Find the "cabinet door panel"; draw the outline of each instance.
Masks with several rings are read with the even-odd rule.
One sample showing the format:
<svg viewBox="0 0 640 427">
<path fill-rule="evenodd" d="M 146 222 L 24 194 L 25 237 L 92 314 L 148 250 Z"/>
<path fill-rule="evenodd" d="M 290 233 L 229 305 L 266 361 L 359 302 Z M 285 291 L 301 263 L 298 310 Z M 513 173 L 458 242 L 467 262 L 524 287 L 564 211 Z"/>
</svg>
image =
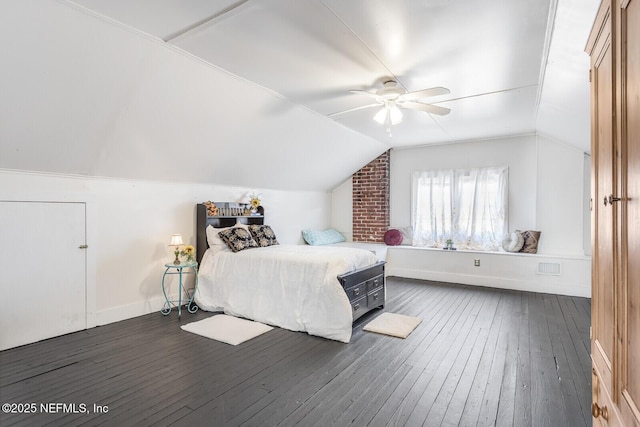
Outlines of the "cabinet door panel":
<svg viewBox="0 0 640 427">
<path fill-rule="evenodd" d="M 640 258 L 640 0 L 633 0 L 625 3 L 621 12 L 621 21 L 623 32 L 623 39 L 625 66 L 623 77 L 624 87 L 622 102 L 627 112 L 622 117 L 621 127 L 625 132 L 624 139 L 626 143 L 626 181 L 627 193 L 625 198 L 626 214 L 626 223 L 623 232 L 627 235 L 626 254 L 626 275 L 625 288 L 621 295 L 621 308 L 620 319 L 622 335 L 621 367 L 620 371 L 621 379 L 621 411 L 628 425 L 633 425 L 632 420 L 640 425 L 640 414 L 638 410 L 640 406 L 640 266 L 639 262 Z"/>
<path fill-rule="evenodd" d="M 615 320 L 614 313 L 615 294 L 614 289 L 614 208 L 605 198 L 614 192 L 614 148 L 613 95 L 614 91 L 613 80 L 613 55 L 610 36 L 610 19 L 607 20 L 592 57 L 593 65 L 592 87 L 593 94 L 594 124 L 593 133 L 593 171 L 595 180 L 594 193 L 594 222 L 597 226 L 594 234 L 592 300 L 593 345 L 592 349 L 593 359 L 602 375 L 607 389 L 612 389 L 612 365 L 615 356 L 614 349 Z"/>
</svg>

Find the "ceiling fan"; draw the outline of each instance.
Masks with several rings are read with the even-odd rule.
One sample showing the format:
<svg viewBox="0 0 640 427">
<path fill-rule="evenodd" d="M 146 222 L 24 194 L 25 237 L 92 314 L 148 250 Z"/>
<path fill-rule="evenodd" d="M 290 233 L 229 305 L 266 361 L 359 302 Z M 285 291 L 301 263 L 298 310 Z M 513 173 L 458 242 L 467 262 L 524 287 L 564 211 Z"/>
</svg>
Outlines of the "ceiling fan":
<svg viewBox="0 0 640 427">
<path fill-rule="evenodd" d="M 383 87 L 375 92 L 371 91 L 355 90 L 349 92 L 354 93 L 365 94 L 375 99 L 375 103 L 359 107 L 342 112 L 352 111 L 364 108 L 373 107 L 381 105 L 383 107 L 374 115 L 374 120 L 380 124 L 386 126 L 387 133 L 391 136 L 391 126 L 400 123 L 403 117 L 400 108 L 413 109 L 437 115 L 445 115 L 449 113 L 450 109 L 422 102 L 418 99 L 434 96 L 449 94 L 450 92 L 447 88 L 441 87 L 436 87 L 410 92 L 399 86 L 395 80 L 388 80 L 383 83 Z"/>
</svg>

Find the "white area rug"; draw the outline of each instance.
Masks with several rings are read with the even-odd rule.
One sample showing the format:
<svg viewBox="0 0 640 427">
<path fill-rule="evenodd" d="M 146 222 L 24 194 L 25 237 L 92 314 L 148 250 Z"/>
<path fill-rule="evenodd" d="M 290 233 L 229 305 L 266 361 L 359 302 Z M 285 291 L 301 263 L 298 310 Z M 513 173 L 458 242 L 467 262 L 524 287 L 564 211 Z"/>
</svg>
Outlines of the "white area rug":
<svg viewBox="0 0 640 427">
<path fill-rule="evenodd" d="M 383 313 L 363 327 L 363 330 L 392 336 L 402 338 L 406 338 L 422 321 L 422 319 L 415 317 L 391 313 Z"/>
<path fill-rule="evenodd" d="M 260 335 L 273 329 L 273 327 L 260 323 L 227 315 L 222 314 L 212 316 L 206 319 L 180 326 L 183 330 L 212 339 L 233 345 L 237 345 Z"/>
</svg>

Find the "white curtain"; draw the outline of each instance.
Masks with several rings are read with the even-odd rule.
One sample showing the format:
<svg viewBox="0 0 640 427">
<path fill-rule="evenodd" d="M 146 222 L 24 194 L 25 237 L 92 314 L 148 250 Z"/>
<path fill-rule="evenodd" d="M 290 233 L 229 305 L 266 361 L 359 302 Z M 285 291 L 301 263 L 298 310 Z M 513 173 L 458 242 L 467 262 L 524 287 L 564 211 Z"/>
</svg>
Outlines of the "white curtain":
<svg viewBox="0 0 640 427">
<path fill-rule="evenodd" d="M 484 250 L 499 250 L 504 236 L 507 230 L 507 218 L 508 170 L 505 166 L 464 170 L 449 170 L 414 172 L 412 179 L 412 203 L 414 238 L 413 244 L 418 246 L 437 247 L 444 247 L 449 239 L 453 241 L 455 247 L 461 249 Z"/>
</svg>

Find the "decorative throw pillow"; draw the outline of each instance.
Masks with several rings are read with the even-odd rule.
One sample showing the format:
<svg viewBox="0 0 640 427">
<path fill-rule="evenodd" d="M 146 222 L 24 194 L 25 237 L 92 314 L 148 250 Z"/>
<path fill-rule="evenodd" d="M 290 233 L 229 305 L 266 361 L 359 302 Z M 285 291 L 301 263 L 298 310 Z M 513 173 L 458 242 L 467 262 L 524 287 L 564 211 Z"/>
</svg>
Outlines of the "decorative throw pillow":
<svg viewBox="0 0 640 427">
<path fill-rule="evenodd" d="M 334 229 L 327 229 L 323 231 L 316 231 L 314 230 L 306 229 L 302 230 L 302 234 L 303 238 L 307 244 L 312 245 L 323 245 L 342 242 L 346 240 L 344 236 L 338 231 Z"/>
<path fill-rule="evenodd" d="M 541 231 L 528 230 L 521 233 L 524 239 L 524 244 L 520 252 L 525 253 L 533 253 L 533 254 L 537 253 L 538 244 L 540 239 Z"/>
<path fill-rule="evenodd" d="M 219 232 L 230 229 L 236 227 L 241 227 L 246 229 L 248 225 L 243 224 L 238 221 L 235 225 L 228 227 L 220 228 L 216 228 L 211 225 L 207 225 L 206 232 L 207 242 L 210 248 L 219 245 L 226 247 L 226 243 L 223 241 L 219 235 Z"/>
<path fill-rule="evenodd" d="M 218 233 L 220 237 L 234 253 L 245 249 L 254 248 L 258 246 L 256 242 L 253 239 L 250 233 L 246 228 L 238 227 L 233 227 L 233 228 L 224 230 Z"/>
<path fill-rule="evenodd" d="M 522 234 L 519 230 L 517 230 L 505 236 L 505 237 L 502 243 L 503 249 L 508 252 L 519 252 L 523 248 L 524 244 L 524 238 Z"/>
<path fill-rule="evenodd" d="M 249 225 L 248 229 L 254 239 L 259 247 L 265 247 L 279 244 L 276 238 L 276 236 L 272 229 L 269 225 Z"/>
<path fill-rule="evenodd" d="M 404 245 L 409 245 L 409 246 L 413 245 L 413 227 L 409 226 L 405 227 L 401 227 L 397 229 L 402 233 L 403 238 L 401 243 L 399 244 Z"/>
<path fill-rule="evenodd" d="M 396 229 L 390 229 L 384 233 L 384 243 L 390 246 L 395 246 L 400 245 L 403 241 L 403 235 L 401 231 Z"/>
</svg>

